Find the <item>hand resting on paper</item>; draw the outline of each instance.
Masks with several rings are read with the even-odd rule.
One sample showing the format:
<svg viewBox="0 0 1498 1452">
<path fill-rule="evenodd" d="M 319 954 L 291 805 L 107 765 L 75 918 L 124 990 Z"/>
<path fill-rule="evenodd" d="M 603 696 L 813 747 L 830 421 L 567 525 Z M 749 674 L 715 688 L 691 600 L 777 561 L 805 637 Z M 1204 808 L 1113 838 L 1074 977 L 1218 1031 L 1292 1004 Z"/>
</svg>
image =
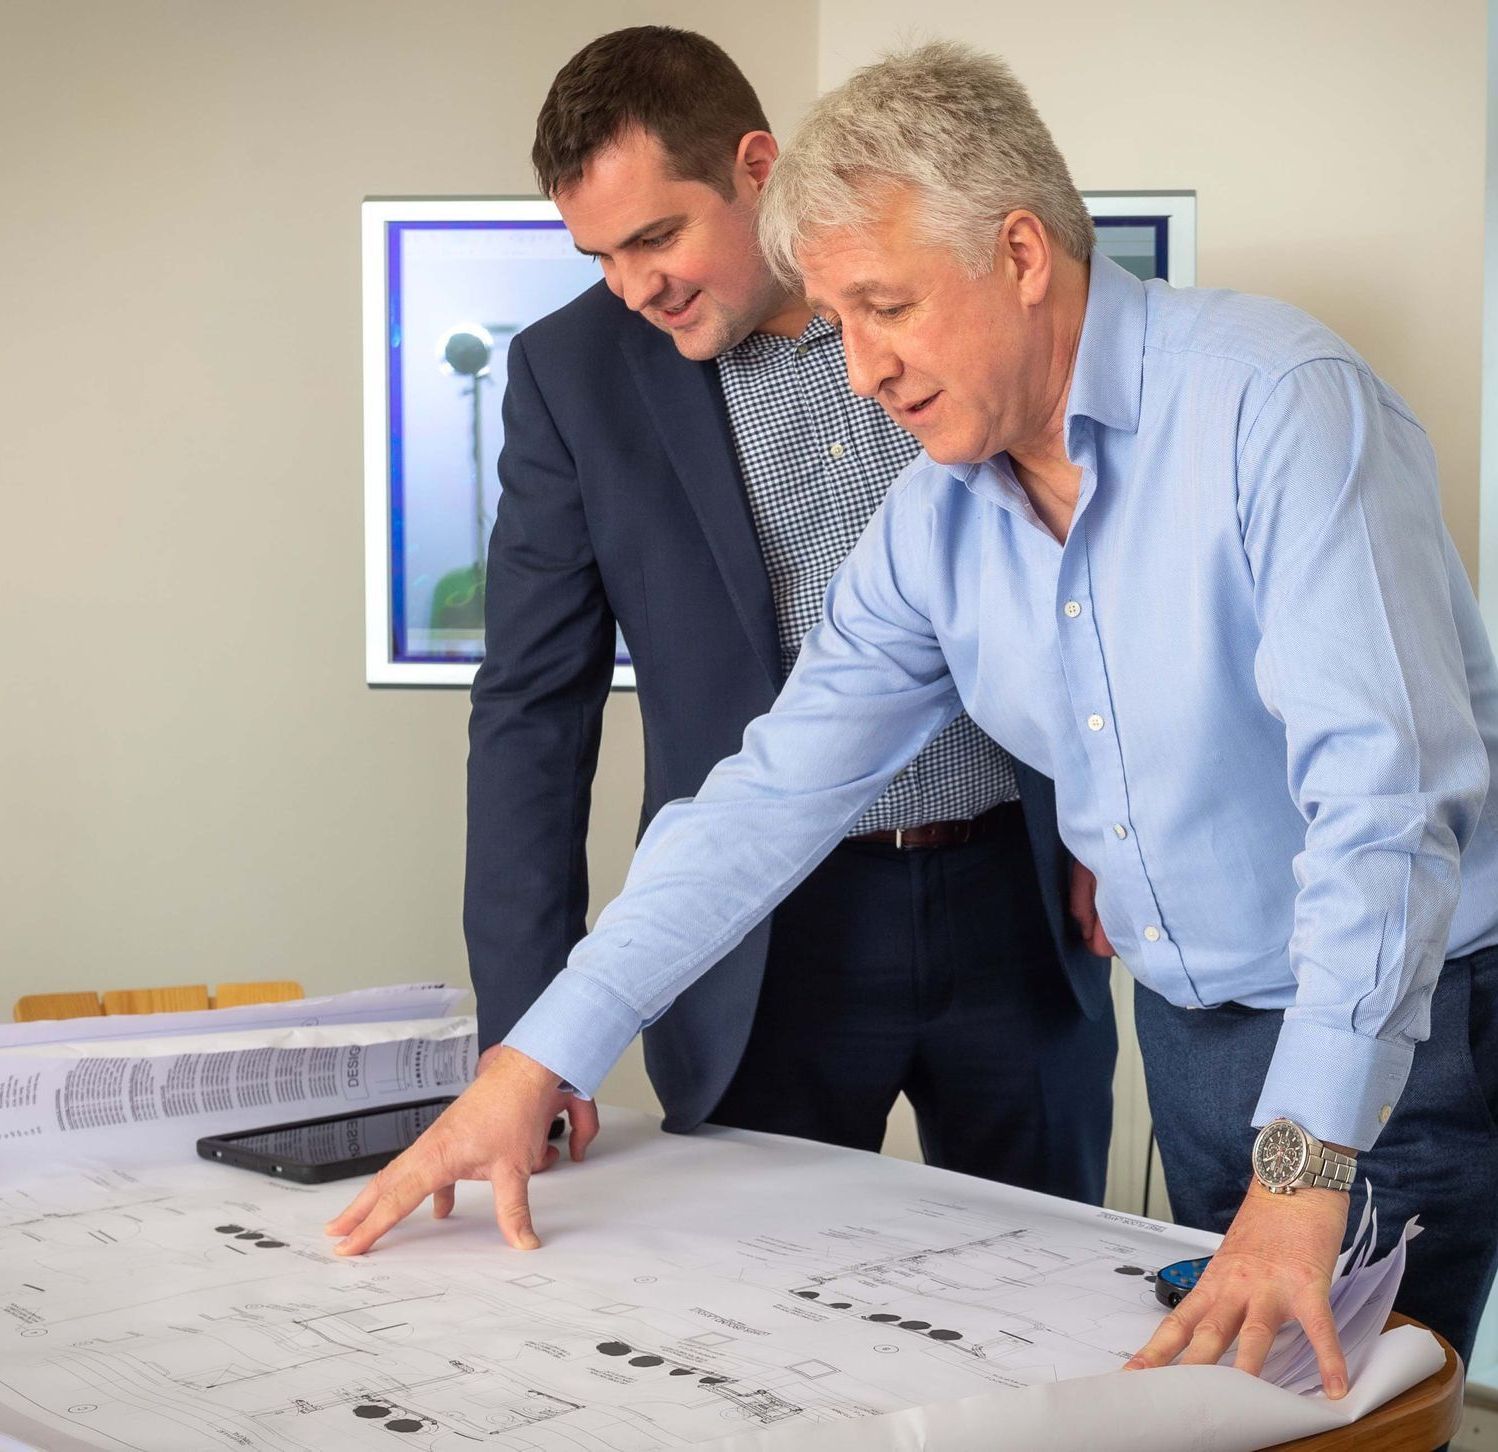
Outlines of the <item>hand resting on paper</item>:
<svg viewBox="0 0 1498 1452">
<path fill-rule="evenodd" d="M 327 1234 L 343 1237 L 333 1249 L 340 1255 L 361 1255 L 430 1196 L 436 1218 L 445 1218 L 453 1210 L 455 1182 L 464 1179 L 487 1180 L 493 1189 L 496 1219 L 506 1241 L 516 1249 L 534 1249 L 540 1245 L 530 1217 L 527 1188 L 530 1176 L 551 1168 L 561 1152 L 546 1139 L 553 1117 L 565 1111 L 570 1122 L 569 1150 L 572 1161 L 580 1162 L 599 1129 L 596 1104 L 561 1090 L 557 1075 L 514 1049 L 494 1045 L 482 1055 L 474 1081 L 417 1141 L 370 1180 L 348 1207 L 325 1227 Z"/>
<path fill-rule="evenodd" d="M 1298 1319 L 1315 1353 L 1325 1393 L 1334 1400 L 1347 1394 L 1347 1369 L 1328 1298 L 1347 1221 L 1349 1194 L 1331 1189 L 1297 1189 L 1292 1195 L 1275 1195 L 1254 1181 L 1220 1247 L 1195 1288 L 1162 1322 L 1152 1339 L 1128 1362 L 1126 1370 L 1163 1366 L 1179 1356 L 1182 1364 L 1215 1364 L 1237 1337 L 1236 1367 L 1258 1376 L 1280 1327 Z"/>
</svg>

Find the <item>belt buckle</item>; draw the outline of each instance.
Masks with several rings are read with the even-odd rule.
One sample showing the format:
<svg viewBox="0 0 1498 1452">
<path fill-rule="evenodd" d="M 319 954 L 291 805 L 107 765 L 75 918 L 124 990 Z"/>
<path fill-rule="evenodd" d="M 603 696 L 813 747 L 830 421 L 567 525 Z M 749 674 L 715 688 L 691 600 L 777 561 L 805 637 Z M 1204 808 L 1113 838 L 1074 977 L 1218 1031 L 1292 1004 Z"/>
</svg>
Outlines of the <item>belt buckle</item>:
<svg viewBox="0 0 1498 1452">
<path fill-rule="evenodd" d="M 903 837 L 906 829 L 898 827 L 894 831 L 894 844 L 897 850 L 903 849 L 904 844 Z"/>
</svg>

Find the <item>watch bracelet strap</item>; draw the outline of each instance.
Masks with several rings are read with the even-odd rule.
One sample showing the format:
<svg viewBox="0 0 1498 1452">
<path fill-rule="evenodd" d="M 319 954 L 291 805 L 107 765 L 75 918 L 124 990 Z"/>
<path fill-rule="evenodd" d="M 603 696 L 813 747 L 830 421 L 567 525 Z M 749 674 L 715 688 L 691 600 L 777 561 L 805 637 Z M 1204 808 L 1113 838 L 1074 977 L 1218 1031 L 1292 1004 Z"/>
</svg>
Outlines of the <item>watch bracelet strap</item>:
<svg viewBox="0 0 1498 1452">
<path fill-rule="evenodd" d="M 1326 1188 L 1350 1191 L 1357 1176 L 1357 1158 L 1321 1146 L 1309 1150 L 1305 1168 L 1296 1183 L 1307 1188 Z"/>
</svg>

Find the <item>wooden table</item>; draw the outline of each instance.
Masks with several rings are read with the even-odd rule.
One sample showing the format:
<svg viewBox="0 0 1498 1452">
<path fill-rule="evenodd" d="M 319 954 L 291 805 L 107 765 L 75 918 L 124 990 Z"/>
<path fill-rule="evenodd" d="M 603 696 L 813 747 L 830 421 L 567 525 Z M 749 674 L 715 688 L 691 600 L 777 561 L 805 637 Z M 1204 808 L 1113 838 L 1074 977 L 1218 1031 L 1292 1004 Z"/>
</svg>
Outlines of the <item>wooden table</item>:
<svg viewBox="0 0 1498 1452">
<path fill-rule="evenodd" d="M 1320 1452 L 1429 1452 L 1447 1442 L 1458 1430 L 1462 1415 L 1464 1379 L 1462 1364 L 1450 1344 L 1437 1335 L 1446 1359 L 1443 1368 L 1350 1426 L 1280 1444 L 1278 1448 Z M 1387 1325 L 1417 1324 L 1396 1312 Z"/>
</svg>

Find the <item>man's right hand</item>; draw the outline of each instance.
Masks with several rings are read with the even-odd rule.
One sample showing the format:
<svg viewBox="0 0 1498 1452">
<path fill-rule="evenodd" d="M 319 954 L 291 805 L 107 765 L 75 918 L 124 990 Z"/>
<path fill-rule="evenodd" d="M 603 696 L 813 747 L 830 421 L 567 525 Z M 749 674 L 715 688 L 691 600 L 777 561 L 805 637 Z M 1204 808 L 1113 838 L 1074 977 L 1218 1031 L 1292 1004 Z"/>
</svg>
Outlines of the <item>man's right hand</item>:
<svg viewBox="0 0 1498 1452">
<path fill-rule="evenodd" d="M 559 1159 L 559 1149 L 547 1141 L 547 1132 L 556 1114 L 566 1111 L 571 1124 L 570 1155 L 579 1162 L 599 1130 L 595 1103 L 562 1090 L 554 1073 L 515 1050 L 496 1045 L 482 1055 L 474 1082 L 411 1147 L 377 1174 L 340 1215 L 326 1225 L 327 1233 L 343 1237 L 334 1252 L 345 1255 L 361 1254 L 430 1195 L 436 1217 L 445 1218 L 453 1208 L 455 1182 L 461 1179 L 488 1179 L 494 1192 L 496 1220 L 507 1242 L 519 1250 L 539 1247 L 529 1212 L 527 1186 L 530 1175 L 549 1168 Z"/>
<path fill-rule="evenodd" d="M 569 1126 L 568 1138 L 570 1158 L 575 1162 L 582 1162 L 587 1147 L 597 1135 L 599 1128 L 597 1108 L 593 1101 L 559 1090 L 551 1118 L 565 1113 Z M 446 1218 L 453 1211 L 455 1200 L 455 1185 L 449 1184 L 432 1192 L 434 1218 Z M 493 1044 L 481 1054 L 476 1066 L 475 1082 L 503 1051 L 503 1044 Z M 533 1172 L 539 1173 L 551 1168 L 560 1159 L 560 1152 L 554 1143 L 548 1142 L 545 1153 Z"/>
</svg>

